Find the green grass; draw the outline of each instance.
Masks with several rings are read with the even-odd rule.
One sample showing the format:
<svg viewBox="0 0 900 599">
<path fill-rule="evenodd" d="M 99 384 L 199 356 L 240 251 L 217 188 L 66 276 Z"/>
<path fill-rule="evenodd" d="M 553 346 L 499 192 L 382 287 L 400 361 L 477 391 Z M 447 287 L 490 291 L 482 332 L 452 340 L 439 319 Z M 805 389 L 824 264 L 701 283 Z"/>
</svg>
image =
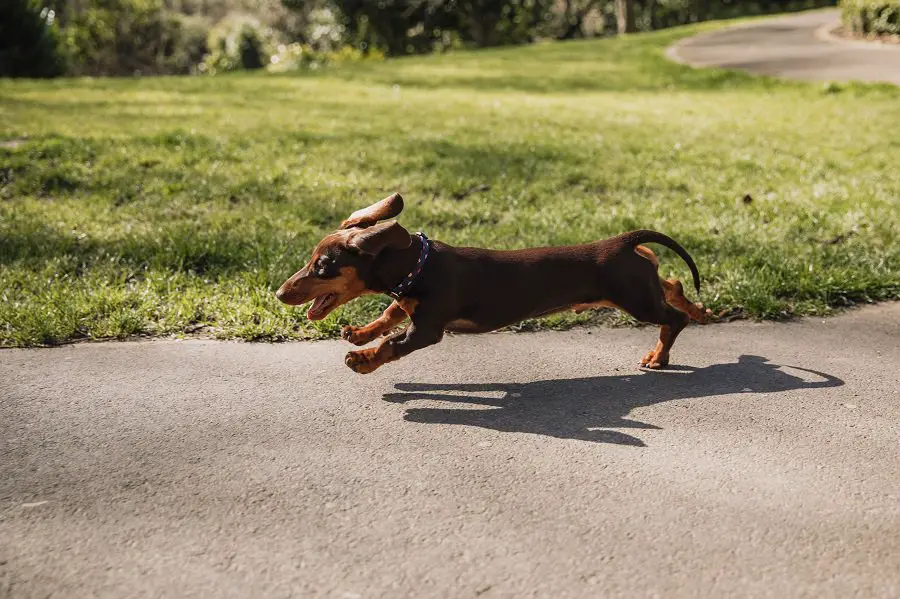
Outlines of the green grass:
<svg viewBox="0 0 900 599">
<path fill-rule="evenodd" d="M 679 66 L 664 60 L 664 47 L 697 27 L 613 40 L 565 43 L 397 60 L 299 76 L 236 75 L 213 78 L 166 78 L 0 82 L 0 140 L 28 139 L 0 148 L 0 345 L 51 344 L 75 339 L 196 332 L 247 339 L 320 338 L 335 335 L 342 323 L 363 321 L 385 306 L 388 298 L 360 299 L 319 323 L 305 322 L 304 311 L 279 305 L 272 290 L 303 264 L 315 242 L 354 210 L 399 189 L 408 201 L 401 223 L 449 243 L 505 248 L 584 242 L 636 228 L 654 228 L 674 236 L 695 256 L 705 281 L 701 299 L 718 311 L 738 307 L 752 317 L 782 318 L 795 314 L 823 314 L 850 303 L 900 298 L 900 90 L 886 86 L 800 84 Z M 524 328 L 565 326 L 598 317 L 589 313 L 526 323 Z M 678 258 L 662 250 L 662 273 L 688 274 Z M 458 200 L 459 193 L 481 185 L 491 187 Z"/>
</svg>

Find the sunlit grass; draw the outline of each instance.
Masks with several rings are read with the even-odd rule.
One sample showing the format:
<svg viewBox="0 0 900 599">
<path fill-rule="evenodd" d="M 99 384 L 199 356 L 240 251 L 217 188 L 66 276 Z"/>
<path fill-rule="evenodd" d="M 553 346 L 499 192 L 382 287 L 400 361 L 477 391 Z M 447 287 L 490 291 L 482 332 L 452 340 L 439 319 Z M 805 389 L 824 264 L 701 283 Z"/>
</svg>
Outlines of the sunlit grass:
<svg viewBox="0 0 900 599">
<path fill-rule="evenodd" d="M 449 243 L 500 247 L 576 243 L 642 227 L 664 230 L 694 254 L 704 279 L 703 301 L 718 310 L 740 307 L 751 316 L 769 318 L 822 313 L 850 303 L 900 297 L 900 215 L 900 91 L 890 87 L 788 83 L 719 71 L 693 70 L 665 61 L 664 47 L 693 28 L 615 40 L 568 43 L 398 60 L 311 75 L 0 82 L 0 140 L 24 140 L 0 148 L 0 344 L 30 345 L 84 338 L 196 332 L 249 339 L 321 338 L 334 335 L 342 323 L 364 321 L 386 305 L 386 298 L 360 300 L 317 324 L 304 321 L 303 311 L 280 306 L 271 292 L 303 262 L 313 244 L 351 211 L 398 189 L 408 201 L 401 223 Z M 597 317 L 591 313 L 525 324 L 525 328 L 565 325 Z M 679 259 L 664 252 L 663 273 L 687 274 Z"/>
</svg>

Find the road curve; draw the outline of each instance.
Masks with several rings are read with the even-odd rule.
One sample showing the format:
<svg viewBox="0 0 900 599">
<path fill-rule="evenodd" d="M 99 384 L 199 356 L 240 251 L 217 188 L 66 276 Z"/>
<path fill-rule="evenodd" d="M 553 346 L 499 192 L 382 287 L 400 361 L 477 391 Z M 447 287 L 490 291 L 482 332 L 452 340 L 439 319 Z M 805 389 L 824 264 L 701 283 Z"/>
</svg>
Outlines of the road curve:
<svg viewBox="0 0 900 599">
<path fill-rule="evenodd" d="M 346 342 L 258 344 L 206 341 L 159 341 L 83 344 L 53 349 L 0 351 L 0 597 L 205 597 L 725 597 L 900 597 L 900 372 L 896 360 L 900 304 L 889 304 L 825 320 L 690 327 L 681 334 L 672 357 L 680 367 L 667 372 L 641 372 L 634 364 L 654 342 L 654 329 L 592 329 L 556 333 L 455 336 L 363 377 L 342 365 Z"/>
<path fill-rule="evenodd" d="M 883 45 L 839 40 L 825 33 L 838 23 L 840 13 L 835 10 L 820 10 L 780 17 L 702 34 L 681 41 L 670 48 L 668 54 L 670 58 L 695 67 L 717 67 L 747 71 L 751 73 L 803 80 L 883 82 L 900 85 L 900 45 Z"/>
</svg>

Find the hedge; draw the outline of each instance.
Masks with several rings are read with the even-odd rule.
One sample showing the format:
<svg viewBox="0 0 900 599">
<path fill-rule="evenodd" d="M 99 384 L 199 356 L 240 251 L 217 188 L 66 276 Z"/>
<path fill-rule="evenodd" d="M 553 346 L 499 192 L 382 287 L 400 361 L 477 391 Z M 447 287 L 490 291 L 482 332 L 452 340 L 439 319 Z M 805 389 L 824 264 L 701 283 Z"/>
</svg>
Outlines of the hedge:
<svg viewBox="0 0 900 599">
<path fill-rule="evenodd" d="M 900 36 L 900 0 L 841 0 L 840 5 L 844 27 L 852 33 L 865 36 L 882 35 Z"/>
</svg>

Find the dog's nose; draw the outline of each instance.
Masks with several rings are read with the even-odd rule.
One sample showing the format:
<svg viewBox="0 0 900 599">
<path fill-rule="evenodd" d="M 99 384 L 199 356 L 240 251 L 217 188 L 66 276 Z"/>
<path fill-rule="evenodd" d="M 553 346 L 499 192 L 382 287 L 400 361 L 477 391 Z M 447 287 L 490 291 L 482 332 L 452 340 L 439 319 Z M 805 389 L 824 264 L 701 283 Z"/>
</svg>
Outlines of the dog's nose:
<svg viewBox="0 0 900 599">
<path fill-rule="evenodd" d="M 276 291 L 275 295 L 278 300 L 283 301 L 286 294 L 286 290 L 283 286 Z"/>
</svg>

